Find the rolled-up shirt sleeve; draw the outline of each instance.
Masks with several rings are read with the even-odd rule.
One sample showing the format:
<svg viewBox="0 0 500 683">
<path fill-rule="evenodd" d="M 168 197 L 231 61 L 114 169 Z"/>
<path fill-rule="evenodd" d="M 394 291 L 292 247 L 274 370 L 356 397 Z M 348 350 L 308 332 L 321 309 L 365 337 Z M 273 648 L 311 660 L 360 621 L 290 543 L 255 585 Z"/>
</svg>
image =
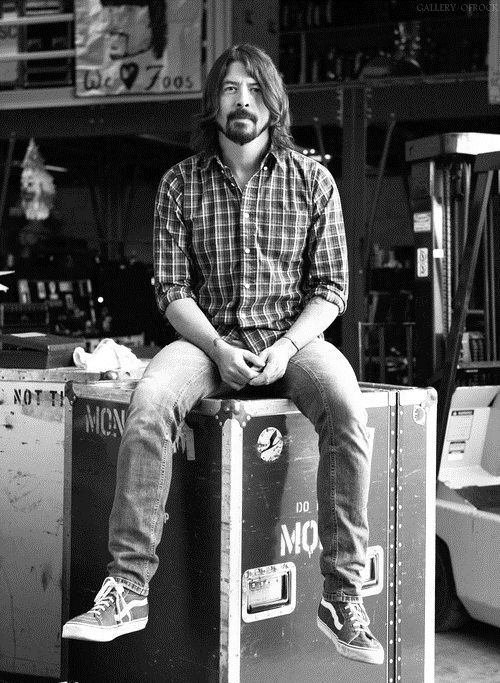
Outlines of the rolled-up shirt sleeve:
<svg viewBox="0 0 500 683">
<path fill-rule="evenodd" d="M 329 171 L 322 166 L 318 166 L 316 175 L 313 181 L 313 218 L 308 237 L 308 255 L 309 263 L 308 276 L 306 284 L 306 301 L 315 296 L 320 296 L 337 306 L 341 315 L 347 307 L 348 290 L 348 265 L 346 241 L 343 217 L 340 198 L 337 186 Z"/>
<path fill-rule="evenodd" d="M 155 202 L 153 242 L 154 250 L 154 285 L 157 304 L 160 311 L 163 315 L 172 301 L 184 298 L 191 298 L 196 299 L 192 286 L 192 266 L 189 254 L 191 238 L 190 233 L 183 219 L 182 204 L 183 191 L 182 184 L 182 177 L 178 175 L 172 169 L 163 176 L 158 189 Z"/>
</svg>

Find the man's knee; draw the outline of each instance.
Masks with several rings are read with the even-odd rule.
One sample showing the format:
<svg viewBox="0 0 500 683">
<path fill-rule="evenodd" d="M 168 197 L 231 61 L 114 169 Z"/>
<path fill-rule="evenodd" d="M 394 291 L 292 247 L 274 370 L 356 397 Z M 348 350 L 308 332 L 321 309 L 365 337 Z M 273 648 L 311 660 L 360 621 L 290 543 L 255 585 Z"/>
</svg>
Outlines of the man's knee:
<svg viewBox="0 0 500 683">
<path fill-rule="evenodd" d="M 130 405 L 135 409 L 167 412 L 173 406 L 175 401 L 175 396 L 171 386 L 168 381 L 159 377 L 149 376 L 140 380 L 132 395 Z"/>
</svg>

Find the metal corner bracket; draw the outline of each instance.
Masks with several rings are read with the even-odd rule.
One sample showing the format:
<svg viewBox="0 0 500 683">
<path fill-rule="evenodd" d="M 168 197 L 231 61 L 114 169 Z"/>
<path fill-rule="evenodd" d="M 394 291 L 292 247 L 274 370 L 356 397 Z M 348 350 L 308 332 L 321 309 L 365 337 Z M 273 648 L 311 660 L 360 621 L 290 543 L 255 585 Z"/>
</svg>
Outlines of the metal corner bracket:
<svg viewBox="0 0 500 683">
<path fill-rule="evenodd" d="M 241 427 L 245 427 L 251 418 L 251 416 L 247 414 L 241 401 L 234 399 L 225 399 L 221 401 L 219 412 L 215 415 L 215 419 L 220 423 L 218 424 L 222 426 L 225 420 L 235 418 Z"/>
</svg>

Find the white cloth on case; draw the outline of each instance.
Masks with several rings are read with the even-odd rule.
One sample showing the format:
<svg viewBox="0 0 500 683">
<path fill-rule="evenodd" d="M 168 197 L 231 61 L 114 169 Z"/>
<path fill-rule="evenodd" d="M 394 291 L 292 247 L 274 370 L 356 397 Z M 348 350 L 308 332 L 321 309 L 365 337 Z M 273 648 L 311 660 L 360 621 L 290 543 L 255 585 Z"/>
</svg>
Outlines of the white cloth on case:
<svg viewBox="0 0 500 683">
<path fill-rule="evenodd" d="M 114 370 L 118 370 L 129 373 L 139 369 L 143 364 L 128 347 L 122 345 L 109 338 L 102 339 L 92 353 L 88 353 L 81 347 L 77 347 L 73 353 L 73 359 L 76 366 L 90 371 L 99 372 L 106 372 Z"/>
</svg>

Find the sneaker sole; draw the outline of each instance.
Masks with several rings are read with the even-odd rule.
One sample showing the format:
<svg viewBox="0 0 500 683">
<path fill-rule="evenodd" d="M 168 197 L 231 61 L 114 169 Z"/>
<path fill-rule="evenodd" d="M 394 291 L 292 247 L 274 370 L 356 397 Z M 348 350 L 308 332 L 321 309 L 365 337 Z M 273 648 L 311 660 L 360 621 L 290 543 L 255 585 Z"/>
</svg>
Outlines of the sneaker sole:
<svg viewBox="0 0 500 683">
<path fill-rule="evenodd" d="M 336 635 L 318 616 L 317 619 L 317 626 L 333 643 L 337 651 L 343 656 L 347 658 L 365 663 L 378 665 L 384 663 L 384 652 L 370 652 L 365 650 L 355 649 L 341 642 Z"/>
<path fill-rule="evenodd" d="M 147 626 L 148 617 L 142 619 L 138 619 L 112 627 L 95 627 L 83 624 L 67 624 L 63 626 L 62 634 L 62 638 L 81 640 L 96 642 L 108 642 L 120 636 L 142 630 Z"/>
</svg>

